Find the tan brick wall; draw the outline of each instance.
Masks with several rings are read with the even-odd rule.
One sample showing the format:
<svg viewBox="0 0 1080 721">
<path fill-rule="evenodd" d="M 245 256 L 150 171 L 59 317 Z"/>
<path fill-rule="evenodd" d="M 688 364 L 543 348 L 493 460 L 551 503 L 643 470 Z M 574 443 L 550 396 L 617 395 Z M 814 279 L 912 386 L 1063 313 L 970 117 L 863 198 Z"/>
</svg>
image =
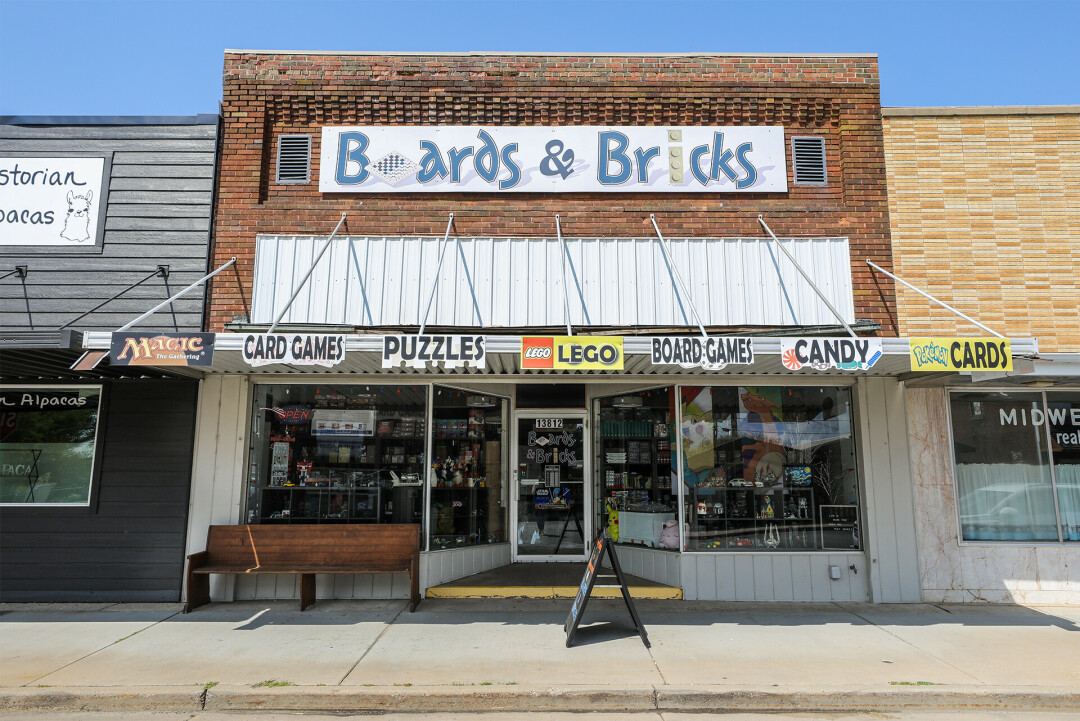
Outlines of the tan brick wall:
<svg viewBox="0 0 1080 721">
<path fill-rule="evenodd" d="M 766 237 L 756 218 L 760 212 L 779 236 L 847 236 L 850 242 L 856 318 L 881 324 L 880 335 L 896 336 L 893 282 L 869 272 L 865 258 L 892 267 L 877 61 L 874 57 L 630 57 L 343 55 L 226 52 L 223 83 L 223 129 L 213 243 L 213 266 L 238 257 L 237 271 L 211 281 L 207 327 L 219 331 L 234 315 L 246 313 L 250 298 L 256 233 L 329 234 L 344 210 L 349 213 L 345 232 L 353 234 L 443 235 L 448 213 L 455 212 L 454 231 L 457 235 L 553 236 L 555 213 L 561 214 L 563 233 L 580 236 L 651 236 L 648 215 L 654 213 L 667 236 Z M 314 158 L 318 157 L 322 126 L 355 124 L 610 125 L 783 125 L 787 134 L 824 136 L 830 174 L 828 187 L 789 185 L 789 192 L 725 195 L 625 193 L 521 194 L 319 194 L 317 163 L 308 185 L 280 185 L 273 182 L 275 142 L 282 133 L 312 134 Z"/>
<path fill-rule="evenodd" d="M 894 259 L 899 276 L 994 329 L 1013 337 L 1038 337 L 1040 351 L 1080 352 L 1080 114 L 1069 109 L 1056 114 L 1021 112 L 1013 114 L 972 109 L 965 114 L 915 115 L 886 113 L 883 119 Z M 902 286 L 896 286 L 901 335 L 979 335 L 983 332 Z"/>
</svg>

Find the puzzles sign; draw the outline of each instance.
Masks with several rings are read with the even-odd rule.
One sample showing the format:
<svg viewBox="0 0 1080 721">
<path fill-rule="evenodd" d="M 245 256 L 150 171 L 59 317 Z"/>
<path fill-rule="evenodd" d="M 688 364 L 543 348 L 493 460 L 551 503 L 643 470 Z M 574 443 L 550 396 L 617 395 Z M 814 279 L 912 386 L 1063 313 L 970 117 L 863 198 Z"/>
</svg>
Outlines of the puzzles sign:
<svg viewBox="0 0 1080 721">
<path fill-rule="evenodd" d="M 447 369 L 466 367 L 481 369 L 486 368 L 485 336 L 427 335 L 388 335 L 383 337 L 382 368 L 394 368 L 403 364 L 407 367 L 422 369 L 431 364 L 440 364 Z"/>
<path fill-rule="evenodd" d="M 47 246 L 92 247 L 98 243 L 104 218 L 102 190 L 105 159 L 100 157 L 8 157 L 0 158 L 0 246 Z"/>
<path fill-rule="evenodd" d="M 686 192 L 713 193 L 787 192 L 787 183 L 783 126 L 720 127 L 695 126 L 356 126 L 322 128 L 320 190 L 324 193 L 453 192 Z"/>
</svg>

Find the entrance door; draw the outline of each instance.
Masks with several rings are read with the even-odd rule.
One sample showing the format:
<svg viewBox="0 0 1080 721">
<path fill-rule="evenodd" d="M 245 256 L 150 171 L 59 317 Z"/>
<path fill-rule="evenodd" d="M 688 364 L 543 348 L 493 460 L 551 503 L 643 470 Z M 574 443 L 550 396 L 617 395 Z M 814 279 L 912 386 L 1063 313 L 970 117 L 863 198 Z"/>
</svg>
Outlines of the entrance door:
<svg viewBox="0 0 1080 721">
<path fill-rule="evenodd" d="M 590 530 L 592 494 L 585 481 L 588 475 L 586 415 L 554 411 L 549 413 L 539 412 L 518 412 L 515 417 L 515 490 L 513 546 L 515 561 L 576 561 L 585 559 Z"/>
</svg>

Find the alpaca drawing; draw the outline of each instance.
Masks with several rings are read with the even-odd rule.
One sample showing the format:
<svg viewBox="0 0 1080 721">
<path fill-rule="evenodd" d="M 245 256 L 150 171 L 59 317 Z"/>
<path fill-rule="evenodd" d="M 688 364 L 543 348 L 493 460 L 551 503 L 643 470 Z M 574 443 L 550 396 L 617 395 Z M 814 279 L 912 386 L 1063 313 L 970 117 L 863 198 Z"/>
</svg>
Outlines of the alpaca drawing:
<svg viewBox="0 0 1080 721">
<path fill-rule="evenodd" d="M 93 196 L 92 190 L 88 190 L 85 195 L 74 195 L 72 191 L 67 192 L 66 200 L 69 206 L 62 231 L 59 236 L 70 241 L 82 242 L 90 239 L 90 206 Z"/>
</svg>

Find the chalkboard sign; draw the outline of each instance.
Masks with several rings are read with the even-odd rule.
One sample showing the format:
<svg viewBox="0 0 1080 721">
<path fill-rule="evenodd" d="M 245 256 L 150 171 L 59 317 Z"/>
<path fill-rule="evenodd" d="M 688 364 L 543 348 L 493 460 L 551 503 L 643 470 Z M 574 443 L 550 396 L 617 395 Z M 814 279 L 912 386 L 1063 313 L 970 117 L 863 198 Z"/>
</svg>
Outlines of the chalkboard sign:
<svg viewBox="0 0 1080 721">
<path fill-rule="evenodd" d="M 822 542 L 822 549 L 839 550 L 858 550 L 860 546 L 858 527 L 858 507 L 851 505 L 823 505 L 819 507 Z"/>
<path fill-rule="evenodd" d="M 613 543 L 606 529 L 593 543 L 584 575 L 564 626 L 567 635 L 566 647 L 571 647 L 573 639 L 590 596 L 598 578 L 615 579 L 617 584 L 600 584 L 601 588 L 620 588 L 626 605 L 640 637 L 647 648 L 651 647 L 646 631 L 636 612 L 631 596 L 616 555 Z M 614 576 L 599 576 L 602 560 L 606 552 L 609 557 Z"/>
</svg>

